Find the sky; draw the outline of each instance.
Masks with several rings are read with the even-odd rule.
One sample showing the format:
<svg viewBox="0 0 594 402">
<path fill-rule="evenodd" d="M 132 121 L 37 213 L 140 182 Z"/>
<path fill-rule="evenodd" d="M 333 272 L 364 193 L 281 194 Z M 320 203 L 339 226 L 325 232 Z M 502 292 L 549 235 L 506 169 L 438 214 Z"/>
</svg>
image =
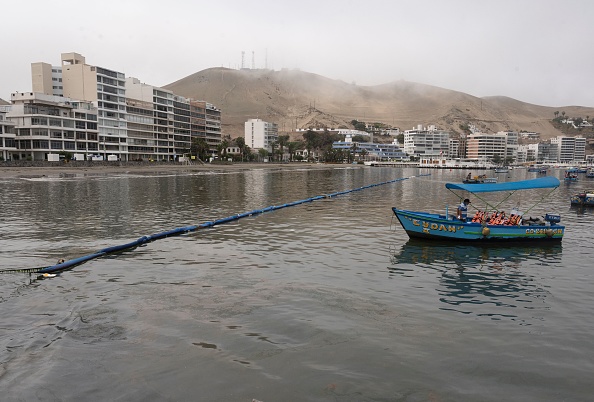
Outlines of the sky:
<svg viewBox="0 0 594 402">
<path fill-rule="evenodd" d="M 252 0 L 160 0 L 103 0 L 99 2 L 81 2 L 77 0 L 28 0 L 3 3 L 0 24 L 3 39 L 1 49 L 0 99 L 10 100 L 10 93 L 31 91 L 31 63 L 40 62 L 61 65 L 61 53 L 75 52 L 84 56 L 88 64 L 115 70 L 154 86 L 163 86 L 210 67 L 242 68 L 247 68 L 296 69 L 359 85 L 377 85 L 401 80 L 431 85 L 477 96 L 507 96 L 524 102 L 555 107 L 576 105 L 594 107 L 594 1 L 588 0 L 392 0 Z"/>
</svg>

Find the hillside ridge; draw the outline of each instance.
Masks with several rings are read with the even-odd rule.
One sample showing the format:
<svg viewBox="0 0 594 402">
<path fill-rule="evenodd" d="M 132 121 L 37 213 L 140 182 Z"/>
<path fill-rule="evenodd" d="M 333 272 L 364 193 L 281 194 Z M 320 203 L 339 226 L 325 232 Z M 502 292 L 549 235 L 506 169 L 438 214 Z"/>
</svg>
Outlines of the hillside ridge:
<svg viewBox="0 0 594 402">
<path fill-rule="evenodd" d="M 242 135 L 245 121 L 251 118 L 259 118 L 266 121 L 277 123 L 280 132 L 290 132 L 298 129 L 332 127 L 352 128 L 350 122 L 354 119 L 370 123 L 382 123 L 405 130 L 421 125 L 433 125 L 454 132 L 461 132 L 460 125 L 472 124 L 489 133 L 505 130 L 540 132 L 543 139 L 563 134 L 551 124 L 555 111 L 564 111 L 567 116 L 583 117 L 594 116 L 594 108 L 576 106 L 552 107 L 535 105 L 504 96 L 477 97 L 457 91 L 424 84 L 401 80 L 373 86 L 361 86 L 298 70 L 232 69 L 221 67 L 213 67 L 195 73 L 163 87 L 183 96 L 200 100 L 206 100 L 222 110 L 223 134 L 230 134 L 232 138 Z"/>
</svg>

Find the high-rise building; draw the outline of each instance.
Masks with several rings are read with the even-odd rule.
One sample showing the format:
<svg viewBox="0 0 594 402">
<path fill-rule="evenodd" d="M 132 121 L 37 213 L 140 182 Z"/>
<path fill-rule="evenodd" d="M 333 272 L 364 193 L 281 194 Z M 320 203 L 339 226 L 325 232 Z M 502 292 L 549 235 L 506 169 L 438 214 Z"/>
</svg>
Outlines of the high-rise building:
<svg viewBox="0 0 594 402">
<path fill-rule="evenodd" d="M 551 144 L 557 144 L 558 148 L 558 162 L 565 163 L 584 161 L 585 157 L 586 139 L 582 137 L 557 136 L 551 139 Z"/>
<path fill-rule="evenodd" d="M 505 159 L 507 152 L 507 136 L 505 133 L 489 134 L 477 132 L 473 132 L 467 136 L 466 144 L 467 144 L 467 159 L 486 160 L 491 159 L 494 155 L 498 155 L 500 158 Z"/>
<path fill-rule="evenodd" d="M 6 161 L 13 159 L 13 154 L 17 151 L 15 139 L 16 137 L 15 127 L 15 123 L 10 120 L 6 118 L 7 113 L 11 111 L 12 105 L 0 105 L 0 160 Z"/>
<path fill-rule="evenodd" d="M 448 157 L 450 150 L 450 136 L 448 132 L 439 130 L 433 125 L 423 129 L 422 125 L 418 125 L 416 129 L 408 130 L 404 130 L 404 152 L 409 155 L 419 156 L 442 157 Z"/>
<path fill-rule="evenodd" d="M 31 67 L 33 92 L 53 96 L 92 102 L 97 107 L 97 147 L 105 158 L 109 156 L 122 160 L 173 160 L 189 151 L 192 138 L 204 138 L 209 146 L 212 154 L 216 154 L 217 147 L 221 142 L 221 111 L 213 105 L 204 101 L 196 101 L 176 95 L 171 91 L 141 83 L 137 78 L 126 78 L 124 73 L 86 64 L 84 57 L 77 53 L 63 53 L 61 56 L 62 66 L 52 66 L 46 63 L 33 63 Z"/>
<path fill-rule="evenodd" d="M 271 143 L 278 141 L 278 127 L 276 123 L 271 123 L 263 121 L 260 119 L 249 119 L 244 125 L 245 144 L 254 150 L 264 149 L 271 153 L 272 149 Z"/>
</svg>

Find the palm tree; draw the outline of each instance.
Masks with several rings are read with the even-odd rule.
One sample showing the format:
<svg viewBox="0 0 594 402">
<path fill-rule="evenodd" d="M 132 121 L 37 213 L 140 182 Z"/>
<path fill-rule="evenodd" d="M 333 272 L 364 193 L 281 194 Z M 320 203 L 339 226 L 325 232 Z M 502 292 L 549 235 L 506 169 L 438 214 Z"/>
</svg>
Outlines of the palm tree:
<svg viewBox="0 0 594 402">
<path fill-rule="evenodd" d="M 280 148 L 280 153 L 281 157 L 280 159 L 282 162 L 282 157 L 284 153 L 284 147 L 288 144 L 289 140 L 289 135 L 282 135 L 278 137 L 278 144 Z"/>
<path fill-rule="evenodd" d="M 260 155 L 260 160 L 263 161 L 265 157 L 269 156 L 268 155 L 268 151 L 266 149 L 262 148 L 261 147 L 258 151 L 259 157 Z"/>
<path fill-rule="evenodd" d="M 244 158 L 244 153 L 246 145 L 245 142 L 245 138 L 240 136 L 240 137 L 235 138 L 235 141 L 236 145 L 240 150 L 241 157 L 242 163 Z"/>
<path fill-rule="evenodd" d="M 554 114 L 556 119 L 558 117 L 559 113 L 559 111 L 555 111 Z"/>
<path fill-rule="evenodd" d="M 191 143 L 190 152 L 197 157 L 200 162 L 202 162 L 207 158 L 209 147 L 205 139 L 203 138 L 193 138 Z"/>
<path fill-rule="evenodd" d="M 227 148 L 229 145 L 228 141 L 227 140 L 223 140 L 222 142 L 217 145 L 217 149 L 219 157 L 222 158 L 225 156 L 226 156 Z"/>
<path fill-rule="evenodd" d="M 290 161 L 293 161 L 293 159 L 296 149 L 297 151 L 298 143 L 296 142 L 290 142 L 287 144 L 289 155 Z"/>
<path fill-rule="evenodd" d="M 316 135 L 318 134 L 311 130 L 309 130 L 303 134 L 303 137 L 305 141 L 305 147 L 307 151 L 308 159 L 310 159 L 311 154 L 311 150 L 316 147 L 317 141 L 318 136 Z"/>
<path fill-rule="evenodd" d="M 273 163 L 275 158 L 274 158 L 276 146 L 278 145 L 277 141 L 273 141 L 270 143 L 271 151 L 272 151 L 271 154 L 272 160 L 271 160 Z"/>
</svg>

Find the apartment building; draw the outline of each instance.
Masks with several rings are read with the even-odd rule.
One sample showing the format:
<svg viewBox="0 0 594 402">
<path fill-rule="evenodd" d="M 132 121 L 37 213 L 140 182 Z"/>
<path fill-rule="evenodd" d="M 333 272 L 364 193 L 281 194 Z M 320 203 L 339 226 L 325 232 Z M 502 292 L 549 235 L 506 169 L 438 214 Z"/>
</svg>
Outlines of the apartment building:
<svg viewBox="0 0 594 402">
<path fill-rule="evenodd" d="M 502 159 L 506 157 L 507 153 L 507 137 L 506 133 L 489 134 L 477 132 L 473 132 L 467 136 L 466 142 L 467 150 L 467 159 L 484 160 L 489 160 L 495 155 L 499 155 Z"/>
<path fill-rule="evenodd" d="M 13 154 L 17 151 L 15 139 L 16 137 L 15 127 L 15 123 L 11 121 L 6 118 L 7 113 L 10 112 L 12 105 L 0 105 L 0 161 L 5 161 L 13 159 Z"/>
<path fill-rule="evenodd" d="M 245 142 L 252 150 L 265 149 L 269 152 L 272 152 L 271 143 L 278 141 L 278 127 L 276 123 L 271 123 L 263 121 L 260 119 L 249 119 L 244 125 L 244 130 Z"/>
<path fill-rule="evenodd" d="M 558 148 L 558 156 L 557 161 L 563 163 L 568 163 L 584 161 L 585 159 L 586 139 L 582 137 L 557 136 L 551 139 L 551 144 L 556 144 Z"/>
<path fill-rule="evenodd" d="M 204 138 L 209 147 L 212 156 L 216 155 L 218 145 L 222 142 L 221 121 L 221 110 L 208 102 L 191 100 L 190 103 L 191 109 L 192 137 Z"/>
<path fill-rule="evenodd" d="M 127 79 L 124 73 L 86 64 L 84 57 L 77 53 L 63 53 L 61 56 L 62 66 L 55 66 L 45 63 L 31 63 L 33 93 L 69 98 L 71 101 L 77 99 L 93 103 L 97 110 L 97 147 L 104 159 L 135 160 L 174 160 L 190 150 L 192 137 L 205 138 L 213 155 L 221 141 L 221 111 L 213 105 L 204 101 L 196 101 L 176 95 L 171 91 L 141 83 L 138 79 L 131 77 Z"/>
<path fill-rule="evenodd" d="M 26 92 L 24 93 L 11 93 L 11 100 L 12 104 L 5 118 L 14 123 L 16 151 L 12 152 L 12 160 L 47 160 L 49 153 L 58 153 L 62 151 L 83 155 L 82 158 L 86 158 L 90 154 L 99 154 L 98 141 L 97 110 L 91 102 L 75 100 L 61 96 L 48 95 L 34 92 Z"/>
<path fill-rule="evenodd" d="M 405 153 L 409 155 L 429 157 L 445 157 L 449 156 L 450 150 L 450 136 L 448 132 L 439 130 L 433 125 L 423 129 L 422 125 L 418 125 L 416 129 L 408 130 L 404 130 L 404 144 L 403 149 Z"/>
</svg>

